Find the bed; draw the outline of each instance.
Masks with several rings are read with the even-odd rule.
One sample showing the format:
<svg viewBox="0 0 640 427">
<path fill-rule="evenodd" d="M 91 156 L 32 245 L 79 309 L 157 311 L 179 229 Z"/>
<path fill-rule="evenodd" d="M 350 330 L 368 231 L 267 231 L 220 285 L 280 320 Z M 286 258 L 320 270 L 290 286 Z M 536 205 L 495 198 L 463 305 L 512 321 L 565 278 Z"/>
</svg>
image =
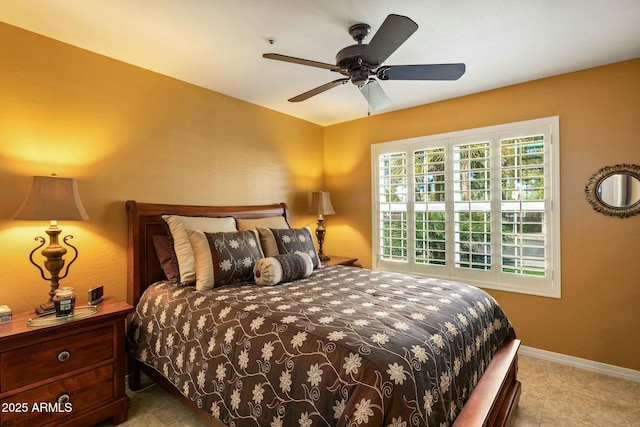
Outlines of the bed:
<svg viewBox="0 0 640 427">
<path fill-rule="evenodd" d="M 238 220 L 268 218 L 289 220 L 286 204 L 251 206 L 194 206 L 128 202 L 128 302 L 137 307 L 128 329 L 129 385 L 132 390 L 139 388 L 141 370 L 211 425 L 247 426 L 336 425 L 416 426 L 421 425 L 506 426 L 519 400 L 520 383 L 517 379 L 517 352 L 520 342 L 503 312 L 491 296 L 472 286 L 429 278 L 343 266 L 321 266 L 305 278 L 269 286 L 241 282 L 199 291 L 193 286 L 180 286 L 168 281 L 155 251 L 154 236 L 167 236 L 164 214 L 192 217 L 232 217 Z"/>
</svg>

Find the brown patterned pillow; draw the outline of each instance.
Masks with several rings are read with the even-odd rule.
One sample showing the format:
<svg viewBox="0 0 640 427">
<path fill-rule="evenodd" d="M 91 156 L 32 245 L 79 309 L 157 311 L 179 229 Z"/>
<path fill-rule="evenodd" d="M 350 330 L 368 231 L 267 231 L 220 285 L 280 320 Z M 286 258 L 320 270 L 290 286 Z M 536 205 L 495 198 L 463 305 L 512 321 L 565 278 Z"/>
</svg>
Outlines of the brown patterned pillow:
<svg viewBox="0 0 640 427">
<path fill-rule="evenodd" d="M 309 227 L 302 227 L 304 228 L 286 229 L 271 229 L 275 237 L 278 248 L 279 254 L 283 254 L 300 252 L 307 253 L 310 257 L 312 261 L 314 269 L 319 268 L 321 264 L 315 248 L 314 242 Z"/>
<path fill-rule="evenodd" d="M 252 231 L 239 231 L 232 232 L 204 233 L 207 237 L 211 251 L 214 274 L 214 287 L 232 283 L 247 282 L 253 280 L 253 268 L 256 262 L 262 258 L 263 256 L 256 233 Z"/>
</svg>

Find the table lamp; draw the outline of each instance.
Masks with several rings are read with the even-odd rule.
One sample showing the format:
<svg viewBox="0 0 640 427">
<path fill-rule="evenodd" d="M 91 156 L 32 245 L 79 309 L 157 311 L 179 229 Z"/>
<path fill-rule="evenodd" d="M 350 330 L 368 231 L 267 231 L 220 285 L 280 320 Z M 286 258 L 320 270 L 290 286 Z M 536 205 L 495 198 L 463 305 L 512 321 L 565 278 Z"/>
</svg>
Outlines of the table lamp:
<svg viewBox="0 0 640 427">
<path fill-rule="evenodd" d="M 324 239 L 326 232 L 323 216 L 335 214 L 330 198 L 330 192 L 313 192 L 308 214 L 318 215 L 318 218 L 316 231 L 316 235 L 319 247 L 318 256 L 321 261 L 327 261 L 331 258 L 323 254 L 323 249 Z"/>
<path fill-rule="evenodd" d="M 65 264 L 63 257 L 68 250 L 59 243 L 59 236 L 62 230 L 57 227 L 57 220 L 90 220 L 80 199 L 76 180 L 71 178 L 61 178 L 53 175 L 51 176 L 34 176 L 31 189 L 21 206 L 13 217 L 13 220 L 50 221 L 50 226 L 46 231 L 50 239 L 49 245 L 40 252 L 46 259 L 44 264 L 50 275 L 48 279 L 41 266 L 34 261 L 33 254 L 44 245 L 46 241 L 44 237 L 38 236 L 34 239 L 40 243 L 29 255 L 30 262 L 38 268 L 43 279 L 51 282 L 48 301 L 36 307 L 36 313 L 41 315 L 51 313 L 55 311 L 53 299 L 60 280 L 66 277 L 73 262 L 77 259 L 78 250 L 67 241 L 74 236 L 68 235 L 63 238 L 63 243 L 73 249 L 74 257 L 67 265 L 64 274 L 59 276 Z"/>
</svg>

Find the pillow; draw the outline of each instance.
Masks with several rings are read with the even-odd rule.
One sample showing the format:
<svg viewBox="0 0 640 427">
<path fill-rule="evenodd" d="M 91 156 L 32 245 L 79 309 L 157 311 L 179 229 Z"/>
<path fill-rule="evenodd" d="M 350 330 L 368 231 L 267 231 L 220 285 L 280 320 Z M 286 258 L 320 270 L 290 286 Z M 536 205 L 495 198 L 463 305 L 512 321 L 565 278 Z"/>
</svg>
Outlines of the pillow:
<svg viewBox="0 0 640 427">
<path fill-rule="evenodd" d="M 271 257 L 275 256 L 279 254 L 278 247 L 275 238 L 271 229 L 267 228 L 256 228 L 257 231 L 260 237 L 260 241 L 263 252 L 266 257 Z"/>
<path fill-rule="evenodd" d="M 248 219 L 244 219 L 240 218 L 236 219 L 237 226 L 238 230 L 249 230 L 259 228 L 265 228 L 286 229 L 290 228 L 286 220 L 283 216 L 274 216 L 272 217 L 256 218 Z"/>
<path fill-rule="evenodd" d="M 175 282 L 179 281 L 179 273 L 177 261 L 171 249 L 171 242 L 168 236 L 162 235 L 153 235 L 153 244 L 161 267 L 164 272 L 167 279 Z"/>
<path fill-rule="evenodd" d="M 311 258 L 314 268 L 319 268 L 321 264 L 315 248 L 314 242 L 309 227 L 307 226 L 302 228 L 282 230 L 278 229 L 271 229 L 274 235 L 277 245 L 280 254 L 303 252 L 308 254 Z"/>
<path fill-rule="evenodd" d="M 256 262 L 263 257 L 256 233 L 253 231 L 238 231 L 236 232 L 205 233 L 209 243 L 213 267 L 214 287 L 232 283 L 246 282 L 253 280 L 253 268 Z"/>
<path fill-rule="evenodd" d="M 264 258 L 256 262 L 253 270 L 255 283 L 259 285 L 274 285 L 283 282 L 288 282 L 310 276 L 313 271 L 313 264 L 309 255 L 305 253 L 299 252 Z"/>
<path fill-rule="evenodd" d="M 186 230 L 189 241 L 190 244 L 194 253 L 195 271 L 195 275 L 196 279 L 195 284 L 197 290 L 209 290 L 213 288 L 214 282 L 214 276 L 211 251 L 208 240 L 204 232 L 195 230 Z"/>
<path fill-rule="evenodd" d="M 276 242 L 270 228 L 279 229 L 286 229 L 290 228 L 286 220 L 283 216 L 279 216 L 275 217 L 270 217 L 251 219 L 236 219 L 238 230 L 257 230 L 259 234 L 260 238 L 261 247 L 265 257 L 272 257 L 279 254 Z"/>
<path fill-rule="evenodd" d="M 190 229 L 206 232 L 218 232 L 237 231 L 234 217 L 193 217 L 174 215 L 161 215 L 169 228 L 174 251 L 177 261 L 180 277 L 179 281 L 184 284 L 194 283 L 196 279 L 194 254 L 187 235 L 186 230 Z"/>
</svg>

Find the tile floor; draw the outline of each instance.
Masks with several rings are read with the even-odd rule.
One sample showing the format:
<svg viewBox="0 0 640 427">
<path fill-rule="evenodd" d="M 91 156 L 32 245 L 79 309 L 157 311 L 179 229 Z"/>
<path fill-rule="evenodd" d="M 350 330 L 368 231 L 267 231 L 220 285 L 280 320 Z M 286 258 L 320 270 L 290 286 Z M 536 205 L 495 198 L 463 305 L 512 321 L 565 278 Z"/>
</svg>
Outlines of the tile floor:
<svg viewBox="0 0 640 427">
<path fill-rule="evenodd" d="M 522 384 L 522 392 L 513 427 L 549 426 L 576 427 L 600 427 L 631 426 L 640 427 L 640 383 L 620 379 L 530 357 L 521 355 L 519 361 L 519 377 Z M 132 399 L 128 422 L 119 425 L 126 427 L 144 427 L 148 426 L 169 427 L 200 427 L 205 425 L 169 395 L 160 388 L 155 386 L 138 393 L 129 393 Z M 111 423 L 103 423 L 98 427 L 109 427 Z"/>
<path fill-rule="evenodd" d="M 544 426 L 606 427 L 622 426 L 640 426 L 640 383 L 600 374 L 535 358 L 519 355 L 519 379 L 522 384 L 522 393 L 513 425 L 517 427 Z"/>
</svg>

